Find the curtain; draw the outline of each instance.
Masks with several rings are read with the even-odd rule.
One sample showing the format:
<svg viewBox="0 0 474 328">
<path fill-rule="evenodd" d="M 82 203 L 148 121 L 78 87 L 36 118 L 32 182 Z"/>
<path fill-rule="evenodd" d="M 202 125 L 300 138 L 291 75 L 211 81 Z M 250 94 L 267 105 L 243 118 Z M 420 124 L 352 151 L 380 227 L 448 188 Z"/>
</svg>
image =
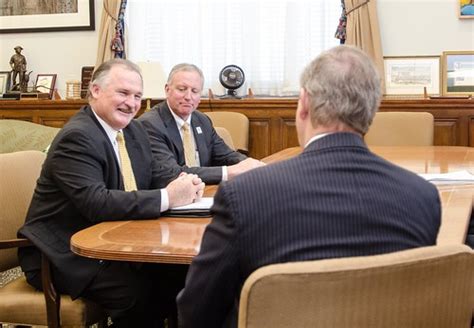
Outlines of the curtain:
<svg viewBox="0 0 474 328">
<path fill-rule="evenodd" d="M 347 18 L 346 13 L 344 0 L 341 0 L 341 5 L 342 9 L 341 16 L 339 19 L 339 23 L 334 37 L 340 40 L 340 44 L 345 44 L 346 36 L 346 30 Z"/>
<path fill-rule="evenodd" d="M 347 17 L 346 36 L 345 44 L 357 46 L 366 52 L 374 61 L 379 71 L 382 82 L 383 91 L 385 90 L 383 57 L 380 33 L 378 20 L 376 0 L 345 0 L 345 8 Z"/>
<path fill-rule="evenodd" d="M 116 36 L 116 29 L 117 19 L 120 12 L 121 6 L 121 0 L 103 0 L 103 8 L 99 32 L 98 43 L 98 49 L 96 63 L 96 67 L 97 67 L 104 62 L 115 57 L 115 53 L 112 49 L 112 42 Z"/>
<path fill-rule="evenodd" d="M 250 87 L 254 95 L 283 96 L 297 95 L 299 91 L 299 76 L 303 68 L 322 51 L 339 44 L 339 40 L 334 37 L 334 28 L 338 23 L 341 12 L 341 2 L 334 0 L 158 0 L 128 1 L 126 18 L 127 38 L 127 58 L 136 62 L 159 62 L 167 74 L 174 65 L 183 62 L 190 62 L 202 68 L 205 78 L 204 95 L 210 87 L 215 95 L 221 95 L 226 92 L 219 82 L 219 73 L 225 65 L 234 64 L 242 68 L 245 74 L 245 84 L 236 91 L 240 96 L 246 95 Z"/>
</svg>

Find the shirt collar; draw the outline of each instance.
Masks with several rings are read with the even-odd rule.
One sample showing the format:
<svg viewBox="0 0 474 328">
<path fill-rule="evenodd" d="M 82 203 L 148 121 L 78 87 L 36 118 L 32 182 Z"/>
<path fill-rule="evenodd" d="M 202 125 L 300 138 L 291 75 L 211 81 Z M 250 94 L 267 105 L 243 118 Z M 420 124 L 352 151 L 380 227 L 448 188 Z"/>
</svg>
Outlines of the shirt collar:
<svg viewBox="0 0 474 328">
<path fill-rule="evenodd" d="M 114 129 L 107 123 L 97 115 L 97 114 L 91 106 L 91 108 L 93 113 L 96 118 L 102 127 L 105 131 L 112 144 L 114 144 L 115 140 L 116 140 L 117 134 L 120 131 L 117 131 Z"/>
<path fill-rule="evenodd" d="M 190 116 L 186 119 L 188 120 L 184 120 L 180 117 L 174 113 L 167 100 L 168 109 L 169 108 L 171 113 L 174 118 L 178 128 L 178 130 L 182 130 L 181 129 L 185 122 L 187 122 L 191 127 L 191 122 L 192 112 Z"/>
<path fill-rule="evenodd" d="M 308 147 L 311 143 L 328 135 L 333 134 L 330 132 L 328 133 L 324 133 L 316 135 L 309 139 L 309 140 L 304 147 L 304 148 Z"/>
</svg>

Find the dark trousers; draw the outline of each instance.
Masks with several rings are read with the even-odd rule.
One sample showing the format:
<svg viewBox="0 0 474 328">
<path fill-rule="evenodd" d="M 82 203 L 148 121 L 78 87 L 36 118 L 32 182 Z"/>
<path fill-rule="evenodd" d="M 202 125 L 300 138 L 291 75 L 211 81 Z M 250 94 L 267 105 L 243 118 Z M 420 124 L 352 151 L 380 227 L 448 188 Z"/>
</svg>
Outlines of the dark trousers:
<svg viewBox="0 0 474 328">
<path fill-rule="evenodd" d="M 170 265 L 140 264 L 110 261 L 104 264 L 97 275 L 80 296 L 101 305 L 104 310 L 112 319 L 114 327 L 163 327 L 165 318 L 176 318 L 176 295 L 184 285 L 184 281 L 188 266 L 178 265 Z M 41 275 L 39 271 L 25 273 L 29 283 L 41 291 Z M 63 293 L 60 283 L 54 282 L 59 293 Z M 53 281 L 54 279 L 54 268 L 53 270 Z"/>
</svg>

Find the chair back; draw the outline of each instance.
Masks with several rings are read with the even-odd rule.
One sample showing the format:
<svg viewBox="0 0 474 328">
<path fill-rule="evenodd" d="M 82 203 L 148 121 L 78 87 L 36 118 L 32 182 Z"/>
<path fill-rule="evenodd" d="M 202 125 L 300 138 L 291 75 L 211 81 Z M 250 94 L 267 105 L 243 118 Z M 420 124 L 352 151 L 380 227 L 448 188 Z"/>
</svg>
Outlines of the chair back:
<svg viewBox="0 0 474 328">
<path fill-rule="evenodd" d="M 249 119 L 243 114 L 236 112 L 206 112 L 205 114 L 210 118 L 214 126 L 223 127 L 228 130 L 232 138 L 233 143 L 235 147 L 238 151 L 248 152 L 249 134 Z"/>
<path fill-rule="evenodd" d="M 50 144 L 60 129 L 26 121 L 10 119 L 0 119 L 0 138 L 2 141 L 0 148 L 0 153 L 5 153 L 29 150 L 35 150 L 44 151 Z"/>
<path fill-rule="evenodd" d="M 216 133 L 222 138 L 229 148 L 236 150 L 231 136 L 229 132 L 226 128 L 215 126 Z"/>
<path fill-rule="evenodd" d="M 427 112 L 377 112 L 367 134 L 363 137 L 368 145 L 379 146 L 432 146 L 434 138 L 434 118 L 432 114 Z"/>
<path fill-rule="evenodd" d="M 46 156 L 43 152 L 31 150 L 11 153 L 0 154 L 0 231 L 0 240 L 4 240 L 15 239 L 18 229 L 24 224 L 27 211 L 29 207 L 37 180 L 40 174 L 41 168 Z M 18 265 L 17 253 L 16 249 L 0 250 L 0 272 L 14 267 Z"/>
<path fill-rule="evenodd" d="M 238 328 L 323 327 L 343 327 L 360 328 L 364 327 L 405 328 L 469 327 L 471 320 L 474 292 L 474 254 L 468 246 L 455 245 L 431 246 L 381 255 L 278 264 L 262 267 L 250 275 L 243 286 L 240 299 L 239 320 Z"/>
</svg>

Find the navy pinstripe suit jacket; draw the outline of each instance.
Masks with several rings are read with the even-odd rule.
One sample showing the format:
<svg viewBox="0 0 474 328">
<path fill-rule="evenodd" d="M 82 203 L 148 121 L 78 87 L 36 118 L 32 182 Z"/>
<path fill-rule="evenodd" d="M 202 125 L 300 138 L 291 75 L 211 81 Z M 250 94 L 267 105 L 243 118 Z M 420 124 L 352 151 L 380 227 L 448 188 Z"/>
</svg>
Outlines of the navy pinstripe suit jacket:
<svg viewBox="0 0 474 328">
<path fill-rule="evenodd" d="M 206 230 L 199 255 L 194 260 L 188 273 L 185 289 L 177 296 L 180 327 L 222 327 L 224 322 L 234 315 L 234 320 L 229 320 L 235 324 L 235 311 L 242 284 L 253 271 L 262 266 L 274 263 L 378 254 L 435 244 L 440 224 L 441 210 L 437 188 L 416 175 L 390 163 L 370 152 L 360 137 L 351 133 L 335 133 L 314 141 L 297 157 L 248 172 L 229 182 L 221 184 L 215 198 L 214 218 Z"/>
</svg>

